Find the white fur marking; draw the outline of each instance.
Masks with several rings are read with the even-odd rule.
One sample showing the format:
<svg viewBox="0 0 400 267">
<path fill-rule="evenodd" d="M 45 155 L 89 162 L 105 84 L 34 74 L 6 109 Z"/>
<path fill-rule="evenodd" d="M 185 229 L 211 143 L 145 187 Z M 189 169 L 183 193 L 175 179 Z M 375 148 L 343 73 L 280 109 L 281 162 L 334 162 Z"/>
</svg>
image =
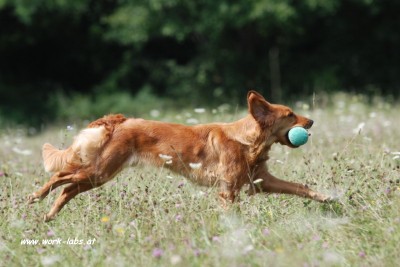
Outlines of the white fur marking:
<svg viewBox="0 0 400 267">
<path fill-rule="evenodd" d="M 139 158 L 134 152 L 128 159 L 124 165 L 127 166 L 135 166 L 137 165 L 139 161 Z"/>
<path fill-rule="evenodd" d="M 72 146 L 73 151 L 79 155 L 81 159 L 83 165 L 88 164 L 96 157 L 99 148 L 104 144 L 105 130 L 104 126 L 101 126 L 97 128 L 89 128 L 82 130 L 76 138 L 74 143 Z"/>
</svg>

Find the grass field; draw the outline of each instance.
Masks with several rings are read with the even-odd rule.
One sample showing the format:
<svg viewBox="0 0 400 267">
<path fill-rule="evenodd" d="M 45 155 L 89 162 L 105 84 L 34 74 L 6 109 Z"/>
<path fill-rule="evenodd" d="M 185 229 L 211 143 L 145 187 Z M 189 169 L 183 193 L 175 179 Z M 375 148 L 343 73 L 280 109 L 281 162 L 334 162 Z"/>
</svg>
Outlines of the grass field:
<svg viewBox="0 0 400 267">
<path fill-rule="evenodd" d="M 162 169 L 143 168 L 127 169 L 111 182 L 98 189 L 79 195 L 65 207 L 55 221 L 44 223 L 41 218 L 48 211 L 59 191 L 51 193 L 44 201 L 30 206 L 26 205 L 26 197 L 50 178 L 43 170 L 40 153 L 41 146 L 45 141 L 61 147 L 67 146 L 82 125 L 53 127 L 34 137 L 27 137 L 25 129 L 2 129 L 0 135 L 0 266 L 260 266 L 397 266 L 400 261 L 400 133 L 399 106 L 378 100 L 368 105 L 361 97 L 337 94 L 332 100 L 332 104 L 309 109 L 307 105 L 299 103 L 295 110 L 304 115 L 308 115 L 315 121 L 310 141 L 302 148 L 293 150 L 279 145 L 274 145 L 269 162 L 270 171 L 280 178 L 307 184 L 312 188 L 338 197 L 338 203 L 322 204 L 289 195 L 258 195 L 249 197 L 242 193 L 241 200 L 225 212 L 220 206 L 214 188 L 204 188 L 191 184 L 181 177 Z M 194 111 L 163 115 L 154 110 L 147 117 L 189 123 L 232 120 L 243 116 L 245 111 L 215 109 Z M 55 244 L 42 244 L 51 240 Z M 38 244 L 27 244 L 36 240 Z"/>
</svg>

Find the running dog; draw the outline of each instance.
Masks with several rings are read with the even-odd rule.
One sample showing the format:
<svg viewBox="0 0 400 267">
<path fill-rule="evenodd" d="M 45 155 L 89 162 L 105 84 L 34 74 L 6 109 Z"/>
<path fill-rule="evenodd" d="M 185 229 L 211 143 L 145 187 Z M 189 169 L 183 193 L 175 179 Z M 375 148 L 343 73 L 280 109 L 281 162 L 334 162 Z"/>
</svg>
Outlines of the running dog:
<svg viewBox="0 0 400 267">
<path fill-rule="evenodd" d="M 78 194 L 100 186 L 114 178 L 123 168 L 140 164 L 166 167 L 175 172 L 198 184 L 208 186 L 218 186 L 219 196 L 224 206 L 234 201 L 243 186 L 250 183 L 249 195 L 260 192 L 292 194 L 322 202 L 331 201 L 330 197 L 314 191 L 305 185 L 281 180 L 270 174 L 267 167 L 268 153 L 274 143 L 296 148 L 288 141 L 288 131 L 297 125 L 308 129 L 314 124 L 312 120 L 296 114 L 288 107 L 267 102 L 263 96 L 254 91 L 249 91 L 247 97 L 249 115 L 233 123 L 211 123 L 192 126 L 133 118 L 127 118 L 120 114 L 106 116 L 91 123 L 76 136 L 71 146 L 62 151 L 47 143 L 43 145 L 43 157 L 45 170 L 54 174 L 41 189 L 29 196 L 29 204 L 44 199 L 51 191 L 64 184 L 70 184 L 64 188 L 51 209 L 44 217 L 45 222 L 54 219 L 63 206 Z M 252 182 L 257 181 L 257 186 Z"/>
</svg>

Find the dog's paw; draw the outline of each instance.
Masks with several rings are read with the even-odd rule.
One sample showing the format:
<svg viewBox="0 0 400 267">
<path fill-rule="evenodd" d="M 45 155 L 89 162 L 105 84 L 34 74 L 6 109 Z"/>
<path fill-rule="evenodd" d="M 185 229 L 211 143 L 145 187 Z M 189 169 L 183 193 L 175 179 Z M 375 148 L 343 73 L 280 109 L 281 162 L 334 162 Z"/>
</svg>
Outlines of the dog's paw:
<svg viewBox="0 0 400 267">
<path fill-rule="evenodd" d="M 49 222 L 53 220 L 54 220 L 54 216 L 48 215 L 50 214 L 45 214 L 43 217 L 44 222 Z"/>
<path fill-rule="evenodd" d="M 28 197 L 27 203 L 30 204 L 38 202 L 40 200 L 39 197 L 38 197 L 33 193 L 34 194 L 30 194 Z"/>
<path fill-rule="evenodd" d="M 339 197 L 337 196 L 329 196 L 321 194 L 318 194 L 313 197 L 314 199 L 314 200 L 318 201 L 322 203 L 332 203 L 339 202 Z"/>
<path fill-rule="evenodd" d="M 324 203 L 328 203 L 339 202 L 339 197 L 337 196 L 327 196 L 323 201 Z"/>
</svg>

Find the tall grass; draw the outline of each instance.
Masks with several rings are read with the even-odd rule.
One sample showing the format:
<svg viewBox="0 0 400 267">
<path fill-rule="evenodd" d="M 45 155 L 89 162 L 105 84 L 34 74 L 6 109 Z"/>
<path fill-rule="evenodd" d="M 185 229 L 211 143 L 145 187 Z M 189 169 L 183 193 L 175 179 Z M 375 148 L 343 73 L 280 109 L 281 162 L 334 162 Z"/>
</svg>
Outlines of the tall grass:
<svg viewBox="0 0 400 267">
<path fill-rule="evenodd" d="M 78 130 L 79 126 L 50 129 L 37 136 L 28 138 L 24 130 L 10 129 L 2 131 L 0 137 L 0 178 L 2 189 L 0 193 L 0 265 L 7 266 L 137 266 L 397 266 L 400 259 L 398 251 L 400 240 L 400 158 L 398 107 L 383 101 L 376 101 L 371 105 L 358 96 L 336 95 L 331 99 L 332 105 L 321 107 L 299 102 L 295 106 L 298 112 L 315 120 L 309 144 L 294 150 L 278 145 L 274 145 L 268 165 L 272 173 L 281 178 L 306 184 L 315 189 L 338 197 L 338 203 L 322 204 L 289 195 L 258 195 L 249 197 L 242 193 L 241 200 L 226 211 L 221 208 L 216 196 L 218 190 L 192 185 L 182 177 L 163 169 L 141 167 L 125 170 L 115 179 L 102 187 L 80 195 L 69 203 L 53 222 L 42 223 L 43 214 L 47 212 L 58 193 L 53 191 L 43 202 L 29 206 L 25 204 L 26 197 L 50 178 L 43 170 L 40 154 L 41 144 L 49 141 L 60 147 L 67 147 Z M 196 110 L 164 114 L 153 111 L 144 117 L 188 123 L 234 120 L 244 115 L 244 110 L 226 112 L 222 109 Z M 20 244 L 24 239 L 58 239 L 68 242 L 83 240 L 83 244 L 37 245 Z"/>
</svg>

